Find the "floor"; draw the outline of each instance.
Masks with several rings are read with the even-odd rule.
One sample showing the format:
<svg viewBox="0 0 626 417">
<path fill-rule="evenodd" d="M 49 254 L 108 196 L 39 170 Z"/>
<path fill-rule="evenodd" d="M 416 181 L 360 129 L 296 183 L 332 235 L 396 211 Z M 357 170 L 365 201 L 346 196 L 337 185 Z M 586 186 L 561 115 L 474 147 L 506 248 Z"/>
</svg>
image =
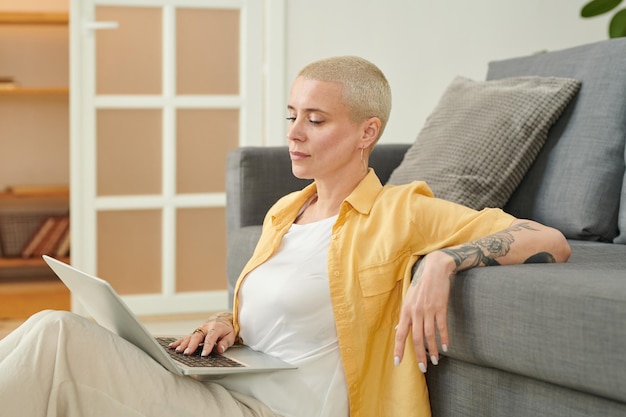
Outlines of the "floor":
<svg viewBox="0 0 626 417">
<path fill-rule="evenodd" d="M 145 325 L 152 334 L 157 335 L 177 335 L 189 333 L 207 318 L 212 313 L 203 313 L 201 314 L 189 314 L 183 315 L 161 316 L 140 317 L 140 321 Z M 23 322 L 23 320 L 7 319 L 0 319 L 0 340 Z"/>
</svg>

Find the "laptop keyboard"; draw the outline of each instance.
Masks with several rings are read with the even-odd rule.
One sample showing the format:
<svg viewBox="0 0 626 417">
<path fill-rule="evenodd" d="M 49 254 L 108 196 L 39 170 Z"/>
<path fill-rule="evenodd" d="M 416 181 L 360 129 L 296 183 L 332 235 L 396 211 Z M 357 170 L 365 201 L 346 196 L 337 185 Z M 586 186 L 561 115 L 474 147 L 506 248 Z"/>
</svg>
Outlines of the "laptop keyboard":
<svg viewBox="0 0 626 417">
<path fill-rule="evenodd" d="M 192 367 L 244 367 L 244 365 L 231 359 L 214 352 L 212 352 L 206 357 L 201 356 L 202 346 L 199 346 L 197 350 L 191 355 L 185 355 L 182 353 L 177 353 L 174 349 L 170 349 L 168 345 L 176 340 L 175 338 L 157 337 L 156 339 L 161 346 L 166 350 L 173 359 L 186 365 Z"/>
</svg>

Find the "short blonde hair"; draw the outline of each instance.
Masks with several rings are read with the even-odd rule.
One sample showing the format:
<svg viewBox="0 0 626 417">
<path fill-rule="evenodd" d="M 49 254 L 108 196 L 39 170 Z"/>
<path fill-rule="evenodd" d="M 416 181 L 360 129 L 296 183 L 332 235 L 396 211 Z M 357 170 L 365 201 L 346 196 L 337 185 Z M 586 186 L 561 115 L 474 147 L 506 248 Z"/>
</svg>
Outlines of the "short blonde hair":
<svg viewBox="0 0 626 417">
<path fill-rule="evenodd" d="M 316 61 L 304 67 L 297 75 L 306 79 L 341 83 L 343 87 L 343 102 L 348 108 L 351 120 L 358 123 L 371 117 L 378 117 L 381 122 L 381 127 L 377 141 L 382 134 L 388 121 L 391 109 L 391 90 L 388 82 L 384 74 L 376 65 L 362 58 L 354 56 L 337 56 Z"/>
</svg>

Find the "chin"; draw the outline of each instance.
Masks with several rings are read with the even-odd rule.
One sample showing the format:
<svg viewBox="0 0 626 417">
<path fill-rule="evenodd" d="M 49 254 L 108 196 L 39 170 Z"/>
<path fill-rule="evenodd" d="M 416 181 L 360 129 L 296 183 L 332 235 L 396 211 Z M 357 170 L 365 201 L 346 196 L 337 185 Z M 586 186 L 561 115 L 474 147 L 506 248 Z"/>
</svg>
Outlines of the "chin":
<svg viewBox="0 0 626 417">
<path fill-rule="evenodd" d="M 313 176 L 307 173 L 305 170 L 299 169 L 296 167 L 292 166 L 292 173 L 296 178 L 301 179 L 313 179 Z"/>
</svg>

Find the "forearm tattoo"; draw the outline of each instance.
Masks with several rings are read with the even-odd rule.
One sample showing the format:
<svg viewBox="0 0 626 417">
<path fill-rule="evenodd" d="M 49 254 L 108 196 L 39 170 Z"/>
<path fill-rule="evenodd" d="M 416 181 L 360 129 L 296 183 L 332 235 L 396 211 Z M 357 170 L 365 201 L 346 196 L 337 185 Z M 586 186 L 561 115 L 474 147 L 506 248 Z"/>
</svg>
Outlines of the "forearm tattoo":
<svg viewBox="0 0 626 417">
<path fill-rule="evenodd" d="M 528 230 L 537 231 L 530 223 L 521 223 L 494 234 L 487 236 L 465 244 L 456 248 L 442 249 L 440 250 L 452 257 L 455 263 L 457 271 L 459 271 L 479 266 L 493 266 L 500 265 L 497 259 L 508 254 L 515 239 L 511 232 L 517 232 L 524 229 Z M 539 252 L 526 259 L 523 263 L 552 263 L 556 262 L 555 257 L 551 254 L 547 252 Z M 413 283 L 417 282 L 422 273 L 423 267 L 421 260 L 414 275 Z"/>
</svg>

